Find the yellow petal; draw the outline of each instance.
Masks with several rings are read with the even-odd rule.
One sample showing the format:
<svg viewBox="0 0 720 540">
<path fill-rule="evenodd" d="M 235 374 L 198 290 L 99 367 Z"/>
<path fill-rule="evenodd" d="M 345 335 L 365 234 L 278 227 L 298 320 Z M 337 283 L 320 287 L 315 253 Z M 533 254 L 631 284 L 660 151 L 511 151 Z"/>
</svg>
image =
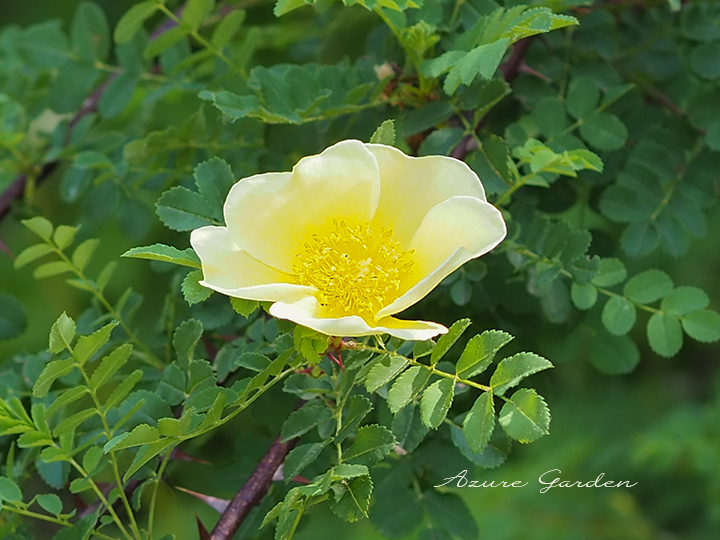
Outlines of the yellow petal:
<svg viewBox="0 0 720 540">
<path fill-rule="evenodd" d="M 342 141 L 327 149 L 323 153 L 301 159 L 291 173 L 266 173 L 243 179 L 233 186 L 223 209 L 227 226 L 235 243 L 254 258 L 278 270 L 291 274 L 293 264 L 312 234 L 332 226 L 333 219 L 354 223 L 365 223 L 371 220 L 377 206 L 380 188 L 379 173 L 376 160 L 360 141 Z"/>
<path fill-rule="evenodd" d="M 371 144 L 367 146 L 377 160 L 381 177 L 381 194 L 374 220 L 377 226 L 393 230 L 393 238 L 406 249 L 427 212 L 441 202 L 455 196 L 470 196 L 486 201 L 483 187 L 477 175 L 463 161 L 443 156 L 409 157 L 398 149 L 383 145 Z"/>
<path fill-rule="evenodd" d="M 297 298 L 314 292 L 312 288 L 289 283 L 289 276 L 254 259 L 236 245 L 232 240 L 227 228 L 223 227 L 208 226 L 191 231 L 191 245 L 201 259 L 204 278 L 201 285 L 230 296 L 261 301 L 275 301 L 280 299 Z"/>
<path fill-rule="evenodd" d="M 428 212 L 414 235 L 409 247 L 415 251 L 413 257 L 415 264 L 407 282 L 402 285 L 406 292 L 389 305 L 380 310 L 376 316 L 376 320 L 399 312 L 414 304 L 424 297 L 446 277 L 468 260 L 481 256 L 496 247 L 506 235 L 506 225 L 499 210 L 483 200 L 471 197 L 453 197 L 437 205 Z"/>
<path fill-rule="evenodd" d="M 284 301 L 274 303 L 269 309 L 270 314 L 281 319 L 286 319 L 328 335 L 354 337 L 381 334 L 388 334 L 406 340 L 425 340 L 447 332 L 447 328 L 436 323 L 424 321 L 405 321 L 396 319 L 392 317 L 386 317 L 378 321 L 375 325 L 371 326 L 359 316 L 348 316 L 336 318 L 322 317 L 322 307 L 314 297 L 306 297 L 293 302 Z"/>
</svg>

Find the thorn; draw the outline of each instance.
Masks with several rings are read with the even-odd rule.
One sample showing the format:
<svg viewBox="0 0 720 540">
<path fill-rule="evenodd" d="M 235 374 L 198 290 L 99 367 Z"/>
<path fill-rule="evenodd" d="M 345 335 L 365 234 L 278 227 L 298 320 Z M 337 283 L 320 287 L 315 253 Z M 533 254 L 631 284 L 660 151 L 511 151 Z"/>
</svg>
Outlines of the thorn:
<svg viewBox="0 0 720 540">
<path fill-rule="evenodd" d="M 209 533 L 197 515 L 195 515 L 199 533 L 200 540 L 211 540 L 210 534 Z"/>
<path fill-rule="evenodd" d="M 195 497 L 204 502 L 209 506 L 216 510 L 218 513 L 222 513 L 226 509 L 230 502 L 230 501 L 196 492 L 180 487 L 175 488 L 179 490 Z"/>
<path fill-rule="evenodd" d="M 206 465 L 211 465 L 211 463 L 205 460 L 200 459 L 190 455 L 177 448 L 175 448 L 172 452 L 170 456 L 171 460 L 183 461 L 194 462 L 200 463 Z"/>
</svg>

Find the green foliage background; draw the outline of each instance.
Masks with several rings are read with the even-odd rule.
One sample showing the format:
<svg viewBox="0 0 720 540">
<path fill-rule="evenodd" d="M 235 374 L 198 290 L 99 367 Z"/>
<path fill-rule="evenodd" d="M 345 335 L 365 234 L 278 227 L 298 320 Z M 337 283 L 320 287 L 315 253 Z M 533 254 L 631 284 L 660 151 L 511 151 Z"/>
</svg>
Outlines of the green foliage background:
<svg viewBox="0 0 720 540">
<path fill-rule="evenodd" d="M 112 45 L 111 29 L 134 2 L 98 2 L 109 22 L 104 40 L 79 49 L 72 30 L 79 2 L 8 1 L 0 15 L 0 119 L 5 149 L 0 149 L 0 193 L 23 172 L 37 177 L 0 225 L 0 237 L 15 255 L 39 240 L 20 221 L 40 214 L 56 224 L 81 225 L 76 243 L 97 237 L 101 242 L 85 273 L 95 279 L 112 260 L 119 265 L 103 294 L 115 303 L 130 286 L 145 298 L 130 325 L 163 361 L 176 355 L 155 327 L 164 307 L 169 335 L 183 320 L 196 317 L 213 337 L 229 328 L 253 336 L 243 346 L 271 354 L 261 325 L 252 329 L 217 295 L 190 308 L 179 290 L 186 271 L 155 262 L 118 258 L 129 249 L 161 242 L 185 249 L 190 229 L 222 219 L 216 206 L 199 201 L 192 169 L 215 156 L 228 162 L 236 179 L 259 172 L 288 169 L 300 158 L 347 137 L 368 141 L 384 120 L 393 119 L 397 146 L 414 155 L 445 154 L 463 157 L 484 181 L 491 201 L 506 209 L 511 233 L 499 250 L 464 267 L 405 315 L 448 324 L 467 316 L 474 323 L 463 339 L 495 327 L 517 336 L 509 349 L 536 351 L 556 366 L 530 379 L 554 412 L 550 434 L 527 446 L 516 443 L 501 468 L 474 466 L 452 444 L 452 428 L 445 425 L 412 455 L 426 482 L 470 468 L 472 478 L 529 482 L 528 487 L 454 490 L 467 504 L 450 504 L 434 492 L 423 501 L 428 527 L 408 538 L 563 539 L 715 538 L 720 524 L 720 388 L 716 315 L 688 315 L 720 307 L 717 195 L 720 176 L 720 6 L 713 1 L 535 2 L 579 20 L 579 27 L 513 26 L 505 34 L 500 19 L 479 19 L 518 1 L 425 1 L 421 8 L 373 11 L 373 2 L 347 7 L 338 2 L 225 2 L 217 8 L 244 8 L 247 15 L 225 44 L 216 34 L 221 17 L 211 14 L 194 36 L 177 32 L 143 57 L 143 37 L 128 30 Z M 174 461 L 159 489 L 155 534 L 174 533 L 183 539 L 195 529 L 194 512 L 211 528 L 218 513 L 176 487 L 230 499 L 283 426 L 296 399 L 277 390 L 263 397 L 229 426 L 184 444 L 184 452 L 210 463 Z M 18 303 L 3 297 L 2 316 L 23 333 L 0 343 L 0 398 L 20 392 L 29 411 L 29 393 L 46 357 L 49 329 L 63 311 L 71 315 L 85 334 L 98 327 L 92 320 L 105 309 L 59 277 L 34 278 L 35 263 L 16 271 L 11 258 L 0 254 L 0 293 L 18 298 L 28 315 L 26 330 Z M 397 538 L 412 528 L 397 513 L 381 511 L 415 505 L 412 493 L 391 489 L 408 473 L 398 465 L 388 479 L 382 466 L 374 476 L 376 505 L 368 518 L 348 525 L 322 504 L 302 520 L 295 538 L 380 538 L 378 530 Z M 540 495 L 536 478 L 550 469 L 562 469 L 562 479 L 588 481 L 603 473 L 610 479 L 638 482 L 632 489 L 559 488 Z M 114 71 L 118 75 L 99 102 L 98 114 L 79 123 L 66 147 L 67 122 L 96 87 Z M 497 65 L 509 66 L 517 39 L 537 31 L 508 86 Z M 26 493 L 50 493 L 28 461 Z M 68 60 L 52 52 L 63 48 L 58 32 L 67 34 L 80 57 Z M 393 417 L 380 398 L 372 420 L 389 426 Z M 469 410 L 473 400 L 458 393 L 450 417 Z M 56 531 L 28 521 L 27 528 L 40 539 Z M 150 33 L 168 18 L 155 12 L 144 24 Z M 188 284 L 184 298 L 199 301 L 204 294 Z M 56 160 L 61 164 L 45 179 L 41 166 Z M 0 437 L 0 455 L 8 456 L 11 437 Z M 57 16 L 62 24 L 26 30 Z M 445 359 L 457 362 L 463 347 L 456 346 Z M 40 116 L 47 108 L 69 117 Z M 24 108 L 20 115 L 8 105 L 10 100 Z M 98 29 L 91 12 L 88 29 Z M 147 375 L 147 389 L 158 383 Z"/>
</svg>

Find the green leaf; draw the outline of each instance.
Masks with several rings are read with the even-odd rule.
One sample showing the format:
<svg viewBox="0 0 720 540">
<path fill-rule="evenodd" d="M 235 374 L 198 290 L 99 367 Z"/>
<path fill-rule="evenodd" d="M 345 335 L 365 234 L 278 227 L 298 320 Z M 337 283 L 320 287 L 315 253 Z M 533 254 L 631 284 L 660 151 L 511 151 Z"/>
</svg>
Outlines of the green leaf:
<svg viewBox="0 0 720 540">
<path fill-rule="evenodd" d="M 189 231 L 207 225 L 217 224 L 212 218 L 213 210 L 207 201 L 203 196 L 184 187 L 176 186 L 163 193 L 156 204 L 156 212 L 165 225 L 171 229 L 178 231 Z"/>
<path fill-rule="evenodd" d="M 464 136 L 464 130 L 452 127 L 450 128 L 442 128 L 434 131 L 424 139 L 418 150 L 418 156 L 439 155 L 449 155 L 454 148 L 460 143 Z"/>
<path fill-rule="evenodd" d="M 335 496 L 330 500 L 329 505 L 334 514 L 348 522 L 354 522 L 361 518 L 368 517 L 368 512 L 373 485 L 372 481 L 369 475 L 364 475 L 359 477 L 348 480 L 343 480 L 341 483 L 331 486 Z"/>
<path fill-rule="evenodd" d="M 628 132 L 624 123 L 616 116 L 609 113 L 598 111 L 586 117 L 580 127 L 580 132 L 582 136 L 590 145 L 599 150 L 604 151 L 616 150 L 622 147 L 628 139 Z"/>
<path fill-rule="evenodd" d="M 690 63 L 694 71 L 704 79 L 715 80 L 720 78 L 720 61 L 717 60 L 720 58 L 720 41 L 712 41 L 714 42 L 704 43 L 696 46 L 691 55 L 691 59 Z"/>
<path fill-rule="evenodd" d="M 179 443 L 179 441 L 175 439 L 164 439 L 140 448 L 136 454 L 132 463 L 123 476 L 123 481 L 127 482 L 129 478 L 139 470 L 154 457 L 167 450 L 171 449 Z"/>
<path fill-rule="evenodd" d="M 128 360 L 133 348 L 132 344 L 125 343 L 114 350 L 102 359 L 101 363 L 93 373 L 88 386 L 96 390 L 108 382 L 113 376 Z"/>
<path fill-rule="evenodd" d="M 514 337 L 509 334 L 498 330 L 486 330 L 482 334 L 474 336 L 468 342 L 456 365 L 456 372 L 459 377 L 466 379 L 483 372 L 492 362 L 498 350 L 511 341 Z"/>
<path fill-rule="evenodd" d="M 698 341 L 708 343 L 720 340 L 720 315 L 714 311 L 708 310 L 698 310 L 687 314 L 682 320 L 682 325 L 685 332 L 692 338 Z"/>
<path fill-rule="evenodd" d="M 656 249 L 659 243 L 660 238 L 658 230 L 655 224 L 650 222 L 637 222 L 629 225 L 622 234 L 620 239 L 623 250 L 631 256 L 636 258 L 644 256 L 650 253 Z"/>
<path fill-rule="evenodd" d="M 194 30 L 197 30 L 204 19 L 214 8 L 215 0 L 189 0 L 182 9 L 182 21 Z"/>
<path fill-rule="evenodd" d="M 127 72 L 120 74 L 111 80 L 103 93 L 98 105 L 98 111 L 102 117 L 108 119 L 117 117 L 122 114 L 131 102 L 136 90 L 138 86 L 138 77 L 136 73 Z"/>
<path fill-rule="evenodd" d="M 283 476 L 286 482 L 290 481 L 298 475 L 303 469 L 317 458 L 322 450 L 326 446 L 326 442 L 310 443 L 298 446 L 288 453 L 283 465 Z"/>
<path fill-rule="evenodd" d="M 656 269 L 651 269 L 636 275 L 625 284 L 624 291 L 624 296 L 636 303 L 641 304 L 650 304 L 662 298 L 668 294 L 673 290 L 673 283 L 669 276 L 663 271 Z"/>
<path fill-rule="evenodd" d="M 187 367 L 194 357 L 194 352 L 203 334 L 203 326 L 201 322 L 195 319 L 190 319 L 183 322 L 178 326 L 173 335 L 173 346 L 176 352 L 179 363 L 181 367 Z"/>
<path fill-rule="evenodd" d="M 620 336 L 625 334 L 631 330 L 636 320 L 636 309 L 633 303 L 622 297 L 614 296 L 608 300 L 604 307 L 602 314 L 602 321 L 606 329 L 612 334 Z"/>
<path fill-rule="evenodd" d="M 213 291 L 210 289 L 203 286 L 199 283 L 203 278 L 203 274 L 201 270 L 192 270 L 186 275 L 181 284 L 181 288 L 185 301 L 191 306 L 207 299 L 212 295 Z"/>
<path fill-rule="evenodd" d="M 36 496 L 35 500 L 42 508 L 51 514 L 57 515 L 62 512 L 62 501 L 57 495 L 53 494 L 42 494 Z"/>
<path fill-rule="evenodd" d="M 593 284 L 580 285 L 573 283 L 571 287 L 571 298 L 574 305 L 581 310 L 587 310 L 593 307 L 597 300 L 598 293 L 596 288 Z"/>
<path fill-rule="evenodd" d="M 90 391 L 84 386 L 77 386 L 67 390 L 57 397 L 47 409 L 45 418 L 50 419 L 64 406 L 74 402 L 81 398 Z"/>
<path fill-rule="evenodd" d="M 411 403 L 396 414 L 391 426 L 399 446 L 407 452 L 413 452 L 425 437 L 429 430 L 421 421 L 420 408 L 413 403 Z"/>
<path fill-rule="evenodd" d="M 25 249 L 16 257 L 13 264 L 15 269 L 18 269 L 52 252 L 53 250 L 52 246 L 48 244 L 36 244 Z"/>
<path fill-rule="evenodd" d="M 133 372 L 116 387 L 105 402 L 104 407 L 107 410 L 111 409 L 122 401 L 129 393 L 143 376 L 143 371 L 139 369 Z"/>
<path fill-rule="evenodd" d="M 567 127 L 568 123 L 564 105 L 562 101 L 556 97 L 549 96 L 540 99 L 533 109 L 532 114 L 539 129 L 544 135 L 553 137 L 559 135 Z"/>
<path fill-rule="evenodd" d="M 61 250 L 63 250 L 72 243 L 75 236 L 79 228 L 66 225 L 59 225 L 55 230 L 53 236 L 53 241 L 57 246 Z"/>
<path fill-rule="evenodd" d="M 232 40 L 246 18 L 246 12 L 243 10 L 235 10 L 224 16 L 216 28 L 210 41 L 214 48 L 221 50 Z"/>
<path fill-rule="evenodd" d="M 17 503 L 22 501 L 22 493 L 20 489 L 17 484 L 8 478 L 4 477 L 0 477 L 0 501 L 5 501 L 13 503 Z"/>
<path fill-rule="evenodd" d="M 231 300 L 231 304 L 235 312 L 247 318 L 251 314 L 256 311 L 259 307 L 259 302 L 255 300 L 250 300 L 239 298 L 232 297 Z"/>
<path fill-rule="evenodd" d="M 131 7 L 120 19 L 114 31 L 114 39 L 116 43 L 120 44 L 128 42 L 140 31 L 145 21 L 151 17 L 158 8 L 158 3 L 153 1 L 143 1 Z"/>
<path fill-rule="evenodd" d="M 650 317 L 647 327 L 647 335 L 650 346 L 657 354 L 668 358 L 677 354 L 682 347 L 682 331 L 680 323 L 676 317 L 662 313 L 655 313 Z"/>
<path fill-rule="evenodd" d="M 433 490 L 427 490 L 423 494 L 431 522 L 435 524 L 437 529 L 446 532 L 454 538 L 460 538 L 464 540 L 477 540 L 480 536 L 477 524 L 465 502 L 457 493 L 443 493 Z"/>
<path fill-rule="evenodd" d="M 553 367 L 552 363 L 546 359 L 533 353 L 522 352 L 502 360 L 497 367 L 490 380 L 490 385 L 495 395 L 503 395 L 506 390 L 517 385 L 523 379 L 537 372 Z"/>
<path fill-rule="evenodd" d="M 0 293 L 0 340 L 11 339 L 18 336 L 24 332 L 28 323 L 26 310 L 22 303 L 12 296 Z"/>
<path fill-rule="evenodd" d="M 498 420 L 504 431 L 512 438 L 522 443 L 529 443 L 549 433 L 550 417 L 550 412 L 543 398 L 532 389 L 520 389 L 507 401 L 500 412 Z"/>
<path fill-rule="evenodd" d="M 417 366 L 413 366 L 408 369 L 397 378 L 388 392 L 387 401 L 388 406 L 391 412 L 395 414 L 413 400 L 424 388 L 430 378 L 431 371 L 425 367 Z"/>
<path fill-rule="evenodd" d="M 99 274 L 96 283 L 97 290 L 101 292 L 103 291 L 109 282 L 117 268 L 117 261 L 110 261 L 103 269 Z"/>
<path fill-rule="evenodd" d="M 401 356 L 390 354 L 386 354 L 378 360 L 370 371 L 365 381 L 365 387 L 369 393 L 373 393 L 396 377 L 407 365 L 407 360 Z"/>
<path fill-rule="evenodd" d="M 64 360 L 55 360 L 47 364 L 36 381 L 33 387 L 33 395 L 36 397 L 45 397 L 54 381 L 58 378 L 68 374 L 77 366 L 74 358 L 69 358 Z"/>
<path fill-rule="evenodd" d="M 627 271 L 625 265 L 621 260 L 614 258 L 601 258 L 598 274 L 591 280 L 592 284 L 598 287 L 609 287 L 617 284 L 623 281 L 627 278 Z"/>
<path fill-rule="evenodd" d="M 594 78 L 589 76 L 580 76 L 573 79 L 570 83 L 566 98 L 567 110 L 574 118 L 579 119 L 588 115 L 595 110 L 600 98 L 600 87 Z"/>
<path fill-rule="evenodd" d="M 229 165 L 223 160 L 216 157 L 202 163 L 197 166 L 194 171 L 194 178 L 200 194 L 210 205 L 217 212 L 212 216 L 219 220 L 222 220 L 222 209 L 228 194 L 236 179 Z"/>
<path fill-rule="evenodd" d="M 349 401 L 348 410 L 343 420 L 342 427 L 334 439 L 334 444 L 339 444 L 350 434 L 355 431 L 361 422 L 365 417 L 373 408 L 372 402 L 366 397 L 362 395 L 353 395 Z"/>
<path fill-rule="evenodd" d="M 450 349 L 460 337 L 465 330 L 469 327 L 471 323 L 470 319 L 462 319 L 455 322 L 450 328 L 447 334 L 442 335 L 438 340 L 436 345 L 431 354 L 430 360 L 433 365 L 437 363 Z"/>
<path fill-rule="evenodd" d="M 90 409 L 81 411 L 66 418 L 59 422 L 53 431 L 53 437 L 59 437 L 72 431 L 85 421 L 95 415 L 97 411 L 94 409 Z"/>
<path fill-rule="evenodd" d="M 36 268 L 32 275 L 37 279 L 40 279 L 74 271 L 72 265 L 64 261 L 52 261 L 44 264 Z"/>
<path fill-rule="evenodd" d="M 421 419 L 423 424 L 430 428 L 437 429 L 446 417 L 452 403 L 454 395 L 454 382 L 452 379 L 444 378 L 435 382 L 424 391 L 421 402 Z"/>
<path fill-rule="evenodd" d="M 101 447 L 97 446 L 91 446 L 86 452 L 83 457 L 82 464 L 85 471 L 90 475 L 94 472 L 100 461 L 103 455 L 103 451 Z"/>
<path fill-rule="evenodd" d="M 468 412 L 463 423 L 463 433 L 468 444 L 472 451 L 477 453 L 482 451 L 488 443 L 492 434 L 495 424 L 493 394 L 489 392 L 483 392 L 474 403 L 472 407 Z"/>
<path fill-rule="evenodd" d="M 160 437 L 158 429 L 147 424 L 140 424 L 131 431 L 116 436 L 105 444 L 102 451 L 106 454 L 111 451 L 154 443 L 158 441 Z"/>
<path fill-rule="evenodd" d="M 299 437 L 312 429 L 321 423 L 332 418 L 332 411 L 326 407 L 323 403 L 318 400 L 314 400 L 307 403 L 301 408 L 291 414 L 283 424 L 281 434 L 283 442 Z"/>
<path fill-rule="evenodd" d="M 105 169 L 112 169 L 112 163 L 108 157 L 104 153 L 94 150 L 89 150 L 81 152 L 75 156 L 73 164 L 75 168 L 82 170 Z"/>
<path fill-rule="evenodd" d="M 22 220 L 23 225 L 29 229 L 45 241 L 50 242 L 53 232 L 53 226 L 50 221 L 40 216 L 37 216 L 27 220 Z"/>
<path fill-rule="evenodd" d="M 383 122 L 376 130 L 370 138 L 370 144 L 381 144 L 391 146 L 395 145 L 396 135 L 394 121 L 395 120 L 389 119 Z"/>
<path fill-rule="evenodd" d="M 617 375 L 626 374 L 632 372 L 640 361 L 640 353 L 634 341 L 626 335 L 622 336 L 615 336 L 603 333 L 598 335 L 592 346 L 590 353 L 590 360 L 597 370 L 608 375 Z"/>
<path fill-rule="evenodd" d="M 112 322 L 96 331 L 90 335 L 80 337 L 75 345 L 74 354 L 76 361 L 82 364 L 93 357 L 108 341 L 113 330 L 118 326 L 118 322 Z"/>
<path fill-rule="evenodd" d="M 81 58 L 90 61 L 106 61 L 110 50 L 110 28 L 104 12 L 96 3 L 84 1 L 78 6 L 73 19 L 71 31 L 71 38 L 74 52 Z"/>
<path fill-rule="evenodd" d="M 699 288 L 687 286 L 683 286 L 673 290 L 664 297 L 661 303 L 661 310 L 670 314 L 682 317 L 693 311 L 705 309 L 709 304 L 709 299 L 706 293 Z"/>
<path fill-rule="evenodd" d="M 86 267 L 100 243 L 99 239 L 94 238 L 86 240 L 76 247 L 72 255 L 72 264 L 82 271 Z"/>
<path fill-rule="evenodd" d="M 356 463 L 364 465 L 370 466 L 383 459 L 385 455 L 391 452 L 397 444 L 393 433 L 385 427 L 375 424 L 364 426 L 358 429 L 354 443 L 343 454 L 343 461 Z"/>
<path fill-rule="evenodd" d="M 201 268 L 200 260 L 191 247 L 184 250 L 158 243 L 150 246 L 138 247 L 133 248 L 122 254 L 122 257 L 127 257 L 160 261 L 198 269 Z"/>
<path fill-rule="evenodd" d="M 272 361 L 265 355 L 255 352 L 244 352 L 236 359 L 233 365 L 235 367 L 242 367 L 253 371 L 260 372 L 268 368 Z"/>
</svg>

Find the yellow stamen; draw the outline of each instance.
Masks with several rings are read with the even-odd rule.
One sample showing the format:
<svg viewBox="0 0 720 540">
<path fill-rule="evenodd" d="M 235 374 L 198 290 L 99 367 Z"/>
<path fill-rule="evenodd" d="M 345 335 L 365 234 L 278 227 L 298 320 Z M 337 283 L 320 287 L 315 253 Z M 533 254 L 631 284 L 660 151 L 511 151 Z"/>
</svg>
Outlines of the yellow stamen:
<svg viewBox="0 0 720 540">
<path fill-rule="evenodd" d="M 382 228 L 379 232 L 373 229 L 369 223 L 350 227 L 343 221 L 333 221 L 333 230 L 326 236 L 313 235 L 311 241 L 305 244 L 303 252 L 297 255 L 298 261 L 293 267 L 298 284 L 314 287 L 318 292 L 318 300 L 325 308 L 329 316 L 337 317 L 349 315 L 358 315 L 370 322 L 379 310 L 393 301 L 400 295 L 401 280 L 409 274 L 414 263 L 412 258 L 413 250 L 402 251 L 398 242 L 392 241 L 393 231 Z"/>
</svg>

